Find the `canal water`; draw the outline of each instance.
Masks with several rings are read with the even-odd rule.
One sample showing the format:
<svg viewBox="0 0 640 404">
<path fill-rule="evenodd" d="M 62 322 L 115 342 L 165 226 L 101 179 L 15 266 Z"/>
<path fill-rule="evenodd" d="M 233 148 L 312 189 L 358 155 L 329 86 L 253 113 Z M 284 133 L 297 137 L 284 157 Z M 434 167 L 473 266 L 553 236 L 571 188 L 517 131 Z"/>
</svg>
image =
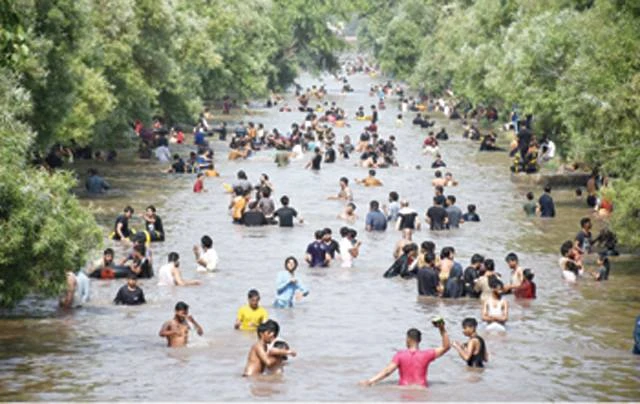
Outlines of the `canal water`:
<svg viewBox="0 0 640 404">
<path fill-rule="evenodd" d="M 406 329 L 416 327 L 423 331 L 423 349 L 439 345 L 439 335 L 429 322 L 435 314 L 445 317 L 452 340 L 463 341 L 460 323 L 467 316 L 480 317 L 480 302 L 464 299 L 454 300 L 418 299 L 415 280 L 385 279 L 381 276 L 392 262 L 392 250 L 401 234 L 392 230 L 377 235 L 364 232 L 364 219 L 370 199 L 386 203 L 388 193 L 395 190 L 423 215 L 433 197 L 431 159 L 420 152 L 425 131 L 412 126 L 408 115 L 403 127 L 396 127 L 397 102 L 390 99 L 381 115 L 380 134 L 397 136 L 399 167 L 377 170 L 384 187 L 368 189 L 352 185 L 360 221 L 355 226 L 364 245 L 353 269 L 310 269 L 302 265 L 298 274 L 312 293 L 291 311 L 271 308 L 275 293 L 275 277 L 289 254 L 301 258 L 316 229 L 331 227 L 335 235 L 343 224 L 336 217 L 344 205 L 325 198 L 337 192 L 339 177 L 363 178 L 367 171 L 357 166 L 358 157 L 324 166 L 318 174 L 303 168 L 309 157 L 277 169 L 271 152 L 262 152 L 245 161 L 226 161 L 226 144 L 213 141 L 220 178 L 206 178 L 206 194 L 192 193 L 194 175 L 166 175 L 164 165 L 122 156 L 116 164 L 95 164 L 117 190 L 110 197 L 82 200 L 93 211 L 107 236 L 116 215 L 129 203 L 140 213 L 148 204 L 154 204 L 163 220 L 168 240 L 152 245 L 156 271 L 171 251 L 179 252 L 184 277 L 203 280 L 201 287 L 159 288 L 155 279 L 140 281 L 149 304 L 139 307 L 115 307 L 111 302 L 123 280 L 93 281 L 91 304 L 72 313 L 57 312 L 54 302 L 26 301 L 13 315 L 0 319 L 0 400 L 149 400 L 153 401 L 202 400 L 420 400 L 439 401 L 640 400 L 640 358 L 631 354 L 633 321 L 640 312 L 638 263 L 613 264 L 610 280 L 601 284 L 588 279 L 573 285 L 562 282 L 557 262 L 560 242 L 575 236 L 580 218 L 590 212 L 575 200 L 571 190 L 553 190 L 559 217 L 548 221 L 524 218 L 521 206 L 528 188 L 511 183 L 507 156 L 501 153 L 477 153 L 478 144 L 462 138 L 460 124 L 439 118 L 437 127 L 445 126 L 452 138 L 441 145 L 444 160 L 461 184 L 445 192 L 456 196 L 461 207 L 474 202 L 483 222 L 464 224 L 458 230 L 436 233 L 423 229 L 414 236 L 415 241 L 433 240 L 439 248 L 455 246 L 457 258 L 465 267 L 475 252 L 494 259 L 504 278 L 509 276 L 504 257 L 510 251 L 518 252 L 522 265 L 535 271 L 539 299 L 525 302 L 509 300 L 511 309 L 507 335 L 485 335 L 491 360 L 483 371 L 468 370 L 454 350 L 430 365 L 428 389 L 396 387 L 397 375 L 373 387 L 359 387 L 358 382 L 378 372 L 404 344 Z M 241 378 L 248 351 L 256 335 L 233 330 L 235 314 L 250 288 L 257 288 L 271 316 L 281 324 L 281 334 L 298 352 L 281 377 Z M 271 175 L 277 199 L 286 193 L 306 223 L 288 230 L 276 227 L 250 228 L 233 225 L 227 210 L 229 199 L 221 184 L 232 182 L 238 169 L 244 169 L 254 183 L 262 172 Z M 171 318 L 176 301 L 185 300 L 205 330 L 203 338 L 192 334 L 189 348 L 170 350 L 157 334 L 162 323 Z M 360 74 L 349 79 L 356 92 L 340 95 L 341 83 L 332 78 L 301 77 L 303 87 L 325 80 L 329 96 L 353 116 L 358 106 L 368 107 L 376 100 L 368 94 L 369 85 L 383 81 Z M 205 233 L 211 236 L 220 258 L 219 273 L 196 274 L 192 248 Z M 302 122 L 304 114 L 264 109 L 242 119 L 286 131 L 293 121 Z M 348 133 L 355 141 L 365 123 L 351 119 L 351 127 L 335 129 L 339 139 Z M 191 147 L 183 146 L 171 149 L 186 156 Z M 116 245 L 118 260 L 126 250 Z M 295 105 L 292 94 L 287 95 L 290 105 Z"/>
</svg>

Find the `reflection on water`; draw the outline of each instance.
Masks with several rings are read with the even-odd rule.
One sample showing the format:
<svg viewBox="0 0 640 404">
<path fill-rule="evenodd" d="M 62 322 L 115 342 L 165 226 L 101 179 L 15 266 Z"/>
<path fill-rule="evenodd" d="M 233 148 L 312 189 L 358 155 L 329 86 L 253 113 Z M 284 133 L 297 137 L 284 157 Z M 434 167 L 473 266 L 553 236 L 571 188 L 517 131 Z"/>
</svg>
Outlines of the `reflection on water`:
<svg viewBox="0 0 640 404">
<path fill-rule="evenodd" d="M 423 330 L 423 347 L 439 345 L 439 335 L 429 322 L 435 314 L 447 319 L 452 340 L 464 341 L 459 324 L 464 317 L 481 315 L 478 301 L 418 299 L 415 281 L 382 279 L 400 233 L 366 234 L 363 221 L 370 199 L 386 202 L 388 192 L 395 190 L 422 214 L 431 203 L 433 170 L 427 168 L 431 161 L 420 149 L 425 133 L 412 127 L 408 116 L 403 128 L 395 128 L 395 102 L 389 101 L 387 110 L 381 112 L 381 134 L 396 134 L 400 167 L 378 171 L 385 187 L 377 189 L 352 186 L 360 219 L 355 226 L 364 245 L 353 269 L 310 270 L 302 267 L 299 274 L 312 292 L 293 310 L 273 310 L 275 275 L 289 254 L 301 258 L 316 229 L 330 226 L 336 234 L 342 223 L 336 217 L 343 204 L 325 199 L 338 190 L 338 177 L 362 178 L 366 171 L 355 166 L 357 158 L 326 166 L 317 174 L 302 169 L 307 159 L 277 169 L 268 151 L 248 161 L 226 162 L 226 146 L 214 141 L 220 178 L 206 178 L 207 194 L 192 194 L 193 175 L 162 175 L 163 166 L 122 157 L 116 165 L 96 164 L 118 191 L 109 197 L 85 200 L 108 233 L 116 215 L 129 203 L 140 213 L 149 203 L 155 205 L 166 226 L 167 241 L 154 247 L 156 269 L 171 250 L 180 253 L 184 277 L 202 279 L 203 286 L 159 289 L 153 280 L 141 280 L 149 304 L 143 307 L 115 307 L 110 303 L 123 280 L 92 282 L 92 305 L 72 314 L 58 313 L 52 301 L 35 308 L 38 318 L 1 319 L 0 352 L 0 400 L 247 400 L 455 400 L 638 400 L 638 358 L 630 354 L 633 320 L 640 312 L 636 260 L 623 265 L 613 264 L 610 281 L 599 284 L 588 280 L 572 286 L 561 282 L 556 258 L 559 244 L 577 231 L 579 218 L 589 212 L 573 200 L 573 191 L 553 190 L 560 216 L 554 220 L 524 219 L 521 208 L 527 188 L 510 182 L 507 156 L 498 153 L 476 154 L 477 145 L 461 138 L 459 126 L 444 122 L 452 139 L 441 146 L 445 160 L 461 185 L 448 191 L 456 196 L 461 207 L 474 202 L 483 222 L 464 224 L 459 230 L 434 234 L 424 230 L 415 235 L 414 241 L 433 240 L 439 248 L 449 245 L 456 247 L 456 259 L 466 265 L 476 251 L 496 260 L 499 273 L 509 276 L 504 257 L 511 250 L 518 252 L 523 266 L 535 269 L 539 299 L 529 302 L 512 302 L 508 334 L 487 334 L 490 362 L 481 372 L 466 369 L 454 351 L 433 363 L 429 370 L 430 389 L 408 389 L 395 386 L 395 378 L 369 389 L 357 384 L 387 364 L 396 351 L 404 348 L 404 331 L 413 326 Z M 283 336 L 300 354 L 286 366 L 284 375 L 250 380 L 241 376 L 249 348 L 256 335 L 233 330 L 234 316 L 250 288 L 259 288 L 270 315 L 281 323 Z M 277 198 L 286 193 L 307 223 L 292 229 L 267 228 L 251 229 L 232 225 L 222 184 L 232 182 L 237 170 L 243 168 L 254 182 L 262 172 L 270 174 Z M 175 301 L 184 299 L 206 331 L 202 338 L 192 332 L 189 348 L 168 350 L 157 334 L 162 323 L 172 317 Z M 192 247 L 204 233 L 211 235 L 221 260 L 218 274 L 196 274 Z M 373 103 L 366 93 L 371 79 L 360 75 L 350 80 L 359 92 L 347 95 L 336 94 L 342 84 L 327 78 L 327 86 L 335 95 L 328 97 L 353 113 L 359 106 Z M 283 130 L 303 115 L 272 110 L 252 119 Z M 352 121 L 352 128 L 337 129 L 338 137 L 347 134 L 356 139 L 363 122 Z M 186 155 L 190 148 L 182 145 L 171 150 Z M 28 313 L 35 303 L 26 302 L 21 312 Z M 118 257 L 124 253 L 123 247 L 116 247 Z"/>
</svg>

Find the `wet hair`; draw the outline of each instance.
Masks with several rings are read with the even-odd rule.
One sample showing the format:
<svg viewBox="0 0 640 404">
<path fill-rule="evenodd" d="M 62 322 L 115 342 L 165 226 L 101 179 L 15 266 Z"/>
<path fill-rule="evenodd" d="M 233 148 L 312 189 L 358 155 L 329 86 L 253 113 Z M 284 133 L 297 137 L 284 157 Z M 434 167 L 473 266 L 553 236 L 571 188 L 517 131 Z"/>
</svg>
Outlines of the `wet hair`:
<svg viewBox="0 0 640 404">
<path fill-rule="evenodd" d="M 376 175 L 376 171 L 372 169 L 368 171 L 368 173 L 370 176 L 374 176 Z"/>
<path fill-rule="evenodd" d="M 324 235 L 324 231 L 322 230 L 316 230 L 314 234 L 315 239 L 317 240 L 321 239 Z"/>
<path fill-rule="evenodd" d="M 551 187 L 547 185 L 547 186 L 544 187 L 544 192 L 549 193 L 551 192 Z"/>
<path fill-rule="evenodd" d="M 441 250 L 440 257 L 441 259 L 448 258 L 452 257 L 455 251 L 453 247 L 445 247 Z"/>
<path fill-rule="evenodd" d="M 290 201 L 288 196 L 285 195 L 280 198 L 281 205 L 288 206 Z"/>
<path fill-rule="evenodd" d="M 379 209 L 379 205 L 378 201 L 373 200 L 373 201 L 370 202 L 370 208 L 373 210 L 377 210 Z"/>
<path fill-rule="evenodd" d="M 591 221 L 591 219 L 587 217 L 585 217 L 580 220 L 580 226 L 583 227 L 588 223 L 592 222 Z"/>
<path fill-rule="evenodd" d="M 465 328 L 469 327 L 475 329 L 477 328 L 478 324 L 477 320 L 475 318 L 467 317 L 469 318 L 465 318 L 462 322 L 462 327 Z"/>
<path fill-rule="evenodd" d="M 424 254 L 424 259 L 426 263 L 431 264 L 435 264 L 436 259 L 435 255 L 431 252 L 428 252 Z"/>
<path fill-rule="evenodd" d="M 206 235 L 201 238 L 201 244 L 208 249 L 212 247 L 213 242 L 211 238 L 207 235 Z"/>
<path fill-rule="evenodd" d="M 255 289 L 250 289 L 248 293 L 248 299 L 251 299 L 255 297 L 260 297 L 260 296 L 259 292 Z"/>
<path fill-rule="evenodd" d="M 181 301 L 180 301 L 176 303 L 175 307 L 175 311 L 188 311 L 189 307 L 185 302 Z"/>
<path fill-rule="evenodd" d="M 421 333 L 419 330 L 415 328 L 412 328 L 407 331 L 407 338 L 419 343 L 421 342 Z"/>
<path fill-rule="evenodd" d="M 276 321 L 269 319 L 262 324 L 263 328 L 263 332 L 268 331 L 274 332 L 273 333 L 276 338 L 279 334 L 280 328 L 279 324 Z M 261 335 L 260 331 L 258 334 Z"/>
<path fill-rule="evenodd" d="M 249 209 L 252 210 L 256 208 L 258 204 L 258 201 L 252 201 L 248 206 Z"/>
<path fill-rule="evenodd" d="M 582 196 L 582 190 L 581 188 L 577 188 L 575 192 L 576 196 Z"/>
<path fill-rule="evenodd" d="M 103 255 L 109 255 L 114 256 L 114 250 L 112 248 L 108 248 L 103 251 Z"/>
<path fill-rule="evenodd" d="M 490 276 L 488 279 L 488 286 L 492 289 L 500 289 L 503 287 L 503 283 L 495 274 L 494 276 Z"/>
<path fill-rule="evenodd" d="M 263 197 L 268 198 L 270 197 L 271 193 L 271 192 L 270 188 L 264 187 L 261 191 Z"/>
<path fill-rule="evenodd" d="M 168 262 L 174 262 L 179 261 L 179 254 L 175 252 L 172 252 L 168 254 Z"/>
<path fill-rule="evenodd" d="M 532 270 L 528 268 L 526 269 L 524 269 L 523 274 L 524 278 L 530 281 L 532 281 L 534 278 L 534 274 Z"/>
<path fill-rule="evenodd" d="M 436 170 L 434 174 L 436 178 L 441 178 L 442 176 L 442 172 L 440 170 Z"/>
<path fill-rule="evenodd" d="M 355 211 L 356 210 L 356 206 L 353 202 L 349 202 L 347 205 L 347 206 L 353 208 L 351 209 Z"/>
<path fill-rule="evenodd" d="M 412 251 L 417 251 L 418 248 L 416 244 L 415 243 L 412 243 L 405 245 L 402 250 L 403 250 L 403 253 L 406 254 L 410 253 Z"/>
<path fill-rule="evenodd" d="M 471 258 L 471 264 L 476 264 L 484 262 L 484 258 L 482 255 L 475 253 Z"/>
<path fill-rule="evenodd" d="M 562 243 L 560 250 L 561 254 L 563 257 L 567 255 L 567 254 L 573 247 L 573 242 L 570 240 L 568 240 Z"/>
<path fill-rule="evenodd" d="M 505 260 L 507 262 L 514 261 L 518 262 L 518 256 L 513 252 L 511 252 L 506 255 Z"/>
<path fill-rule="evenodd" d="M 425 241 L 421 243 L 421 248 L 426 251 L 429 252 L 433 253 L 435 250 L 436 244 L 430 241 Z"/>
<path fill-rule="evenodd" d="M 448 197 L 447 195 L 447 199 L 452 203 L 450 204 L 455 204 L 456 200 L 456 197 L 452 195 L 449 195 Z"/>
<path fill-rule="evenodd" d="M 197 174 L 197 178 L 200 178 L 204 176 L 204 173 L 201 172 Z"/>
<path fill-rule="evenodd" d="M 145 209 L 150 210 L 154 213 L 156 213 L 156 209 L 154 205 L 150 205 Z"/>
<path fill-rule="evenodd" d="M 325 228 L 323 229 L 323 233 L 324 235 L 328 234 L 332 234 L 332 230 L 329 228 Z"/>
<path fill-rule="evenodd" d="M 278 340 L 273 345 L 274 348 L 281 349 L 290 349 L 290 347 L 288 343 L 286 341 Z"/>
<path fill-rule="evenodd" d="M 340 229 L 340 233 L 341 237 L 347 237 L 351 232 L 351 230 L 347 227 L 345 226 Z"/>
<path fill-rule="evenodd" d="M 399 194 L 397 192 L 393 191 L 389 193 L 389 199 L 392 201 L 398 201 L 399 199 Z"/>
<path fill-rule="evenodd" d="M 476 205 L 474 204 L 469 204 L 467 207 L 468 212 L 473 213 L 477 212 L 476 211 Z"/>
<path fill-rule="evenodd" d="M 486 259 L 484 262 L 484 266 L 487 271 L 494 271 L 495 269 L 495 263 L 493 259 Z"/>
<path fill-rule="evenodd" d="M 127 275 L 127 279 L 130 280 L 137 280 L 138 277 L 136 273 L 131 272 Z"/>
<path fill-rule="evenodd" d="M 439 192 L 440 194 L 444 193 L 444 187 L 440 185 L 439 185 L 435 187 L 435 190 Z"/>
<path fill-rule="evenodd" d="M 124 209 L 124 211 L 125 213 L 130 212 L 132 214 L 134 213 L 134 209 L 130 206 L 126 206 Z"/>
<path fill-rule="evenodd" d="M 238 170 L 237 177 L 238 179 L 245 180 L 247 179 L 247 176 L 244 170 L 240 170 L 239 172 Z"/>
<path fill-rule="evenodd" d="M 347 186 L 349 183 L 349 181 L 347 177 L 341 177 L 340 180 L 340 182 L 342 182 L 346 184 Z"/>
<path fill-rule="evenodd" d="M 284 262 L 285 269 L 287 269 L 287 264 L 289 261 L 293 261 L 295 264 L 296 269 L 298 266 L 298 262 L 296 258 L 292 256 L 290 256 L 286 258 Z"/>
<path fill-rule="evenodd" d="M 526 195 L 526 196 L 528 200 L 532 200 L 534 199 L 534 195 L 533 192 L 528 192 Z"/>
<path fill-rule="evenodd" d="M 133 248 L 134 251 L 139 253 L 144 256 L 146 251 L 145 246 L 142 244 L 136 244 Z"/>
</svg>

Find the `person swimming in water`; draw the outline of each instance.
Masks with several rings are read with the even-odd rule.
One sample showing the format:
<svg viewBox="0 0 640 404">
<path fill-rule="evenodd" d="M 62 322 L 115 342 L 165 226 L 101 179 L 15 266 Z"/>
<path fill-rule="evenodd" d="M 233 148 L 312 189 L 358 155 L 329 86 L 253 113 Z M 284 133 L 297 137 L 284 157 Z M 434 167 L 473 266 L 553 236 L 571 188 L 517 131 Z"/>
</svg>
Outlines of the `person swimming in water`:
<svg viewBox="0 0 640 404">
<path fill-rule="evenodd" d="M 486 330 L 504 331 L 506 330 L 504 326 L 508 319 L 509 306 L 506 300 L 502 299 L 501 286 L 501 282 L 496 282 L 497 278 L 489 278 L 489 286 L 492 290 L 492 294 L 490 298 L 483 302 L 482 313 L 482 320 L 487 323 Z"/>
<path fill-rule="evenodd" d="M 345 207 L 343 211 L 336 217 L 338 218 L 346 221 L 349 223 L 355 223 L 355 222 L 358 218 L 359 217 L 355 214 L 356 206 L 353 202 L 349 202 Z"/>
<path fill-rule="evenodd" d="M 462 323 L 463 334 L 469 338 L 467 342 L 462 344 L 455 341 L 451 344 L 454 348 L 469 367 L 482 368 L 484 367 L 484 362 L 488 362 L 488 354 L 485 342 L 477 333 L 477 320 L 474 318 L 465 318 Z"/>
<path fill-rule="evenodd" d="M 268 320 L 257 327 L 257 332 L 258 340 L 251 348 L 249 352 L 246 365 L 243 374 L 244 378 L 262 374 L 268 369 L 272 369 L 280 365 L 282 361 L 277 358 L 282 357 L 291 356 L 295 357 L 297 354 L 294 350 L 285 348 L 277 348 L 269 350 L 268 347 L 277 337 L 279 333 L 279 324 L 273 320 Z"/>
<path fill-rule="evenodd" d="M 381 186 L 384 184 L 377 178 L 376 177 L 376 171 L 372 169 L 370 169 L 367 177 L 363 179 L 355 179 L 356 183 L 363 185 L 367 187 L 374 187 Z"/>
<path fill-rule="evenodd" d="M 339 192 L 334 197 L 333 195 L 328 198 L 330 200 L 338 200 L 353 201 L 353 195 L 351 190 L 349 187 L 349 180 L 345 177 L 341 177 L 339 182 L 340 188 Z"/>
<path fill-rule="evenodd" d="M 187 345 L 189 332 L 190 328 L 189 323 L 193 324 L 198 335 L 202 336 L 204 332 L 203 329 L 189 313 L 189 307 L 185 302 L 179 301 L 175 306 L 175 313 L 174 318 L 164 323 L 159 333 L 159 336 L 167 339 L 167 347 L 182 347 Z"/>
</svg>

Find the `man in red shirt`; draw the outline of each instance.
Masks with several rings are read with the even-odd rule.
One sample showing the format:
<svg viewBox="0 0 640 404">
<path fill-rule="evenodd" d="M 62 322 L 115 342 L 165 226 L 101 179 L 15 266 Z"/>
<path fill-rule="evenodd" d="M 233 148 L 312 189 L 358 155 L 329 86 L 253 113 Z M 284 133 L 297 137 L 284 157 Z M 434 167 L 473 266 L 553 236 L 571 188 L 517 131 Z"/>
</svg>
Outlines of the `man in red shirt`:
<svg viewBox="0 0 640 404">
<path fill-rule="evenodd" d="M 392 374 L 397 369 L 399 369 L 400 377 L 398 384 L 403 386 L 410 385 L 419 385 L 427 387 L 427 378 L 429 363 L 445 354 L 450 348 L 450 341 L 443 320 L 432 323 L 439 329 L 442 339 L 442 345 L 435 349 L 420 350 L 419 345 L 421 341 L 421 332 L 414 328 L 408 330 L 407 333 L 406 343 L 407 349 L 397 352 L 390 363 L 381 371 L 372 378 L 362 382 L 365 385 L 370 386 Z"/>
</svg>

